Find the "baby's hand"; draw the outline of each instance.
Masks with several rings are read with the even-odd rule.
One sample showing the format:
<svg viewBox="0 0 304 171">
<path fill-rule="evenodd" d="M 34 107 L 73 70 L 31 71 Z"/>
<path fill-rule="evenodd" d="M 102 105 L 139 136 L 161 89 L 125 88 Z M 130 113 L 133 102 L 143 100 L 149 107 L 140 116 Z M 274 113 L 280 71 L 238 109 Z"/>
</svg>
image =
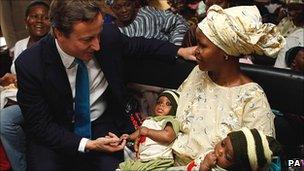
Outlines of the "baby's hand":
<svg viewBox="0 0 304 171">
<path fill-rule="evenodd" d="M 128 140 L 129 138 L 129 134 L 124 134 L 122 135 L 121 135 L 120 139 L 123 140 Z"/>
<path fill-rule="evenodd" d="M 204 160 L 200 163 L 200 171 L 207 171 L 211 170 L 211 168 L 215 166 L 217 161 L 217 158 L 214 152 L 215 151 L 213 151 L 209 153 L 205 156 Z"/>
</svg>

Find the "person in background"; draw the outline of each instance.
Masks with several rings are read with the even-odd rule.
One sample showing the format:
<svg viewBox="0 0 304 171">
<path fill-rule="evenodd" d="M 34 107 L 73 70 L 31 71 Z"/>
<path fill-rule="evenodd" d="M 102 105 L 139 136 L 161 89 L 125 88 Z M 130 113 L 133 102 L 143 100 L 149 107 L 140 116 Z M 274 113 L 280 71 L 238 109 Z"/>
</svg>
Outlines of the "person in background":
<svg viewBox="0 0 304 171">
<path fill-rule="evenodd" d="M 167 0 L 138 0 L 142 6 L 150 6 L 160 10 L 167 10 L 171 7 L 170 6 Z"/>
<path fill-rule="evenodd" d="M 50 29 L 50 24 L 48 16 L 49 6 L 48 4 L 41 0 L 33 0 L 29 5 L 26 10 L 25 15 L 25 20 L 26 28 L 29 34 L 27 38 L 20 40 L 15 44 L 14 56 L 13 61 L 11 68 L 11 72 L 15 74 L 15 71 L 14 62 L 21 53 L 22 52 L 26 49 L 31 47 L 32 45 L 38 41 L 48 33 Z"/>
<path fill-rule="evenodd" d="M 12 59 L 14 51 L 14 46 L 17 41 L 26 37 L 28 34 L 24 24 L 24 15 L 26 8 L 26 6 L 32 1 L 30 0 L 21 0 L 23 1 L 15 0 L 1 0 L 0 3 L 0 23 L 2 32 L 9 50 L 9 54 Z"/>
<path fill-rule="evenodd" d="M 119 164 L 119 169 L 128 171 L 129 170 L 145 171 L 146 170 L 157 170 L 169 168 L 173 165 L 172 143 L 175 139 L 179 131 L 179 124 L 177 120 L 175 120 L 175 115 L 178 104 L 179 95 L 176 91 L 172 90 L 166 90 L 159 94 L 154 110 L 154 114 L 152 117 L 146 118 L 141 127 L 130 135 L 124 133 L 123 138 L 132 141 L 136 141 L 138 144 L 135 149 L 136 149 L 136 160 L 127 160 Z"/>
<path fill-rule="evenodd" d="M 24 128 L 27 140 L 27 170 L 114 170 L 123 159 L 123 148 L 126 141 L 117 137 L 124 133 L 132 133 L 134 129 L 126 109 L 128 105 L 128 98 L 124 83 L 123 63 L 122 58 L 127 59 L 133 58 L 142 59 L 147 58 L 175 62 L 177 55 L 187 59 L 193 59 L 193 48 L 181 48 L 171 43 L 154 39 L 130 38 L 120 33 L 118 28 L 112 24 L 103 24 L 104 20 L 98 4 L 93 0 L 63 1 L 59 0 L 51 2 L 49 14 L 52 32 L 40 40 L 36 45 L 20 54 L 15 63 L 18 88 L 17 99 L 25 121 Z"/>
<path fill-rule="evenodd" d="M 304 69 L 304 47 L 299 46 L 289 49 L 286 53 L 285 58 L 287 67 L 293 70 L 301 72 L 303 75 Z"/>
<path fill-rule="evenodd" d="M 175 13 L 177 13 L 184 17 L 190 27 L 195 26 L 196 26 L 198 22 L 202 19 L 199 15 L 197 11 L 201 0 L 168 0 L 168 4 L 169 3 L 171 7 L 170 10 Z"/>
<path fill-rule="evenodd" d="M 131 0 L 114 0 L 113 5 L 112 3 L 111 8 L 117 18 L 114 22 L 119 28 L 122 33 L 130 37 L 136 37 L 155 38 L 161 40 L 165 40 L 175 44 L 176 45 L 181 45 L 184 35 L 188 29 L 187 23 L 183 17 L 168 10 L 160 10 L 150 6 L 145 6 L 140 8 L 135 1 Z"/>
<path fill-rule="evenodd" d="M 286 39 L 286 44 L 282 50 L 277 54 L 277 57 L 275 62 L 274 67 L 281 68 L 288 68 L 285 61 L 285 55 L 288 50 L 294 47 L 299 46 L 304 46 L 304 17 L 303 13 L 304 9 L 304 2 L 301 0 L 285 0 L 285 4 L 287 7 L 288 15 L 287 17 L 282 19 L 282 20 L 278 25 L 279 29 Z"/>
<path fill-rule="evenodd" d="M 277 53 L 284 45 L 284 37 L 277 32 L 274 24 L 261 22 L 261 16 L 256 6 L 241 6 L 224 9 L 217 5 L 214 5 L 209 8 L 206 18 L 198 24 L 196 34 L 198 41 L 198 46 L 195 52 L 198 64 L 179 88 L 180 95 L 176 118 L 181 124 L 181 134 L 178 136 L 173 145 L 173 150 L 176 165 L 186 165 L 193 160 L 200 157 L 204 158 L 207 151 L 220 141 L 225 138 L 228 133 L 244 127 L 251 129 L 255 128 L 262 132 L 268 136 L 275 137 L 274 117 L 265 94 L 262 88 L 241 71 L 239 62 L 239 58 L 256 53 L 271 56 Z"/>
<path fill-rule="evenodd" d="M 146 6 L 140 7 L 136 1 L 130 0 L 113 0 L 113 4 L 109 5 L 117 18 L 114 22 L 119 28 L 122 33 L 130 37 L 137 37 L 154 38 L 167 41 L 179 46 L 182 44 L 183 39 L 184 35 L 188 29 L 186 21 L 183 17 L 178 14 L 175 14 L 169 10 L 161 10 L 151 6 Z M 146 85 L 139 85 L 138 83 L 134 83 L 130 88 L 135 89 L 140 86 L 140 91 L 143 96 L 139 100 L 142 105 L 142 110 L 146 110 L 143 106 L 152 106 L 152 104 L 155 104 L 156 98 L 161 91 L 156 92 L 154 88 L 150 86 Z M 154 108 L 147 108 L 147 110 Z M 163 89 L 158 87 L 157 89 Z"/>
<path fill-rule="evenodd" d="M 4 77 L 8 76 L 8 78 L 2 78 L 3 80 L 12 79 L 7 81 L 6 86 L 11 85 L 9 88 L 7 88 L 1 92 L 1 107 L 8 106 L 0 111 L 0 136 L 2 143 L 12 167 L 13 170 L 17 170 L 19 171 L 26 170 L 25 142 L 25 136 L 21 126 L 24 120 L 19 107 L 16 103 L 16 96 L 17 90 L 15 70 L 14 63 L 11 68 L 11 73 L 7 73 Z M 48 17 L 49 5 L 43 1 L 39 0 L 35 0 L 30 3 L 27 7 L 25 13 L 25 19 L 26 27 L 30 36 L 21 40 L 16 43 L 14 53 L 14 61 L 17 59 L 21 52 L 30 47 L 48 33 L 50 28 L 50 25 Z"/>
<path fill-rule="evenodd" d="M 277 24 L 278 29 L 283 36 L 286 37 L 297 29 L 301 25 L 303 18 L 300 11 L 303 10 L 303 2 L 300 0 L 285 0 L 282 2 L 282 6 L 278 9 L 278 26 Z"/>
</svg>

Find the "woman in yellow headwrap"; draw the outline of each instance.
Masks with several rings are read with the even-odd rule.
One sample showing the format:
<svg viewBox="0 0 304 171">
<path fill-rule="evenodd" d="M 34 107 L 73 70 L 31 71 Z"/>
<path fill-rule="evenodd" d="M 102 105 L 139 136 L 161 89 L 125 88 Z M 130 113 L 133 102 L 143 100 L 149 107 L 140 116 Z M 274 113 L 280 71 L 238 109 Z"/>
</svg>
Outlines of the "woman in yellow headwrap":
<svg viewBox="0 0 304 171">
<path fill-rule="evenodd" d="M 260 86 L 254 82 L 240 70 L 239 62 L 239 58 L 253 53 L 262 54 L 269 56 L 273 56 L 281 49 L 284 44 L 284 39 L 276 30 L 275 25 L 268 23 L 263 25 L 261 21 L 261 16 L 258 10 L 255 6 L 241 6 L 229 8 L 224 10 L 220 6 L 214 5 L 209 8 L 206 18 L 198 24 L 196 35 L 198 39 L 198 46 L 196 50 L 196 56 L 198 64 L 179 88 L 180 96 L 176 117 L 181 123 L 181 133 L 174 143 L 173 147 L 176 165 L 185 165 L 195 158 L 203 158 L 209 150 L 213 149 L 215 144 L 224 139 L 227 133 L 240 129 L 242 127 L 255 128 L 267 135 L 275 137 L 274 122 L 274 115 L 271 110 L 264 92 Z"/>
</svg>

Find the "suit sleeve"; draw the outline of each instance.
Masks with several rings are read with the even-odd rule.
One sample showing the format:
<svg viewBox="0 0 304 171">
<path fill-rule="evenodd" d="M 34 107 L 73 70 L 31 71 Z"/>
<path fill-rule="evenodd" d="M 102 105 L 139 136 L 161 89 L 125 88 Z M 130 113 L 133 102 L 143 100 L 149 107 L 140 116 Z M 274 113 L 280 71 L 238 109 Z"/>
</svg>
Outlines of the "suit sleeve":
<svg viewBox="0 0 304 171">
<path fill-rule="evenodd" d="M 37 143 L 42 144 L 51 149 L 56 151 L 61 152 L 72 155 L 78 153 L 78 147 L 81 139 L 82 138 L 71 132 L 54 122 L 48 105 L 47 100 L 44 94 L 46 93 L 43 88 L 42 69 L 36 68 L 40 66 L 36 65 L 37 67 L 26 67 L 28 62 L 29 63 L 34 61 L 17 60 L 17 59 L 15 63 L 17 75 L 18 84 L 19 90 L 18 88 L 17 99 L 23 114 L 25 121 L 24 127 L 27 135 L 33 140 Z M 24 56 L 26 58 L 28 57 Z"/>
<path fill-rule="evenodd" d="M 170 62 L 175 62 L 177 58 L 176 58 L 179 47 L 167 41 L 164 41 L 156 39 L 147 39 L 143 37 L 133 37 L 131 38 L 126 36 L 122 34 L 120 34 L 121 38 L 121 42 L 123 42 L 123 51 L 124 57 L 133 58 L 142 58 L 153 59 Z"/>
</svg>

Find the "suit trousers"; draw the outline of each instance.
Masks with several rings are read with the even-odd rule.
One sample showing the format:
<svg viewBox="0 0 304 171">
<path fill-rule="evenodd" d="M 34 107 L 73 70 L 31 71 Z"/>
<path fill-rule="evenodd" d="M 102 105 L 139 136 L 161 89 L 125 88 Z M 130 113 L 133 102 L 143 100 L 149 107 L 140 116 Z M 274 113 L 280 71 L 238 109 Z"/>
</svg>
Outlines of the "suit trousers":
<svg viewBox="0 0 304 171">
<path fill-rule="evenodd" d="M 60 153 L 54 151 L 40 144 L 38 144 L 32 141 L 28 141 L 27 148 L 27 162 L 28 170 L 34 171 L 43 170 L 51 170 L 49 171 L 61 170 L 114 170 L 118 168 L 118 164 L 123 161 L 123 151 L 113 153 L 99 152 L 89 152 L 83 153 L 79 152 L 76 156 L 70 156 Z M 111 116 L 111 112 L 106 109 L 105 113 L 96 120 L 92 122 L 92 139 L 95 139 L 99 137 L 103 137 L 110 132 L 114 133 L 119 137 L 119 131 L 113 119 L 109 119 Z"/>
</svg>

